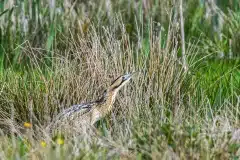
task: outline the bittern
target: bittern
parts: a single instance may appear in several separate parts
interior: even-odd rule
[[[131,79],[133,74],[127,74],[125,75],[119,76],[118,78],[114,80],[110,86],[105,90],[102,97],[98,100],[88,103],[74,105],[60,113],[57,117],[57,121],[54,123],[57,124],[66,122],[70,122],[74,124],[74,126],[92,126],[99,120],[107,115],[112,109],[113,104],[115,101],[116,96],[119,90]]]

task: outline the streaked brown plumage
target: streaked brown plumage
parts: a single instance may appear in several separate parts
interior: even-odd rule
[[[132,78],[132,74],[127,74],[125,75],[120,76],[115,80],[114,80],[110,86],[104,93],[102,97],[98,100],[93,102],[76,105],[74,105],[60,113],[56,118],[57,119],[53,122],[55,123],[51,125],[51,129],[54,126],[59,126],[67,124],[73,124],[73,126],[77,127],[90,126],[94,125],[98,120],[102,118],[108,113],[112,110],[112,107],[116,97],[117,92]]]

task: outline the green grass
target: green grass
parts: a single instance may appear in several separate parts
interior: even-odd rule
[[[240,153],[239,138],[240,76],[239,49],[240,3],[236,0],[229,2],[218,2],[216,11],[212,8],[214,4],[205,3],[205,0],[189,0],[184,2],[183,6],[184,10],[186,45],[186,56],[189,68],[185,72],[182,62],[181,54],[182,50],[179,23],[178,5],[168,1],[151,0],[147,1],[128,1],[124,0],[114,1],[84,1],[75,3],[68,1],[56,1],[55,6],[49,3],[54,1],[25,0],[15,2],[15,6],[11,5],[11,0],[0,1],[0,128],[0,159],[151,159],[239,159]],[[99,135],[85,135],[78,128],[66,133],[62,133],[61,137],[44,134],[46,127],[56,115],[64,109],[72,105],[97,99],[112,80],[122,74],[136,71],[140,71],[128,85],[121,90],[114,105],[114,110],[106,117],[95,124]],[[24,122],[30,122],[33,126],[29,128],[24,127]]]

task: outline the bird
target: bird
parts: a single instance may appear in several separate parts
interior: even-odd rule
[[[128,74],[122,75],[115,79],[111,84],[103,93],[102,97],[98,100],[87,103],[77,104],[70,107],[64,110],[56,116],[55,122],[53,124],[56,126],[63,125],[67,122],[69,127],[69,124],[73,124],[74,127],[80,127],[93,126],[96,122],[105,117],[108,113],[112,111],[113,105],[115,101],[118,91],[131,80],[135,72],[134,73],[130,73]]]

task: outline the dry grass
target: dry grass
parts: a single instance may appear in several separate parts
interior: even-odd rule
[[[189,72],[184,72],[181,60],[177,55],[179,47],[179,39],[178,28],[170,27],[168,34],[168,40],[164,43],[158,35],[150,34],[149,48],[143,45],[143,38],[139,32],[138,46],[131,43],[126,32],[122,29],[120,38],[113,34],[117,31],[112,28],[105,28],[101,34],[92,27],[88,36],[78,37],[78,40],[64,38],[67,50],[54,49],[52,60],[50,64],[41,57],[41,53],[46,51],[26,45],[22,47],[31,60],[26,72],[17,73],[10,69],[1,76],[1,91],[0,102],[2,107],[0,114],[1,126],[6,126],[1,130],[5,133],[9,129],[8,135],[3,133],[1,137],[0,150],[1,159],[17,158],[44,159],[117,159],[121,158],[132,159],[138,158],[143,159],[219,159],[233,158],[239,156],[239,149],[238,144],[239,136],[236,131],[239,123],[239,101],[232,103],[228,98],[219,110],[214,110],[201,88],[196,88],[196,76],[192,73],[196,68],[197,48],[193,45],[186,49],[186,55],[189,62]],[[123,88],[118,95],[113,112],[95,125],[100,135],[84,135],[77,130],[59,137],[54,138],[43,136],[45,128],[56,114],[68,106],[97,99],[114,78],[125,73],[139,71],[130,84]],[[27,128],[23,126],[23,122],[31,122],[32,127]],[[114,24],[121,27],[122,23]],[[16,130],[14,135],[11,130]]]

